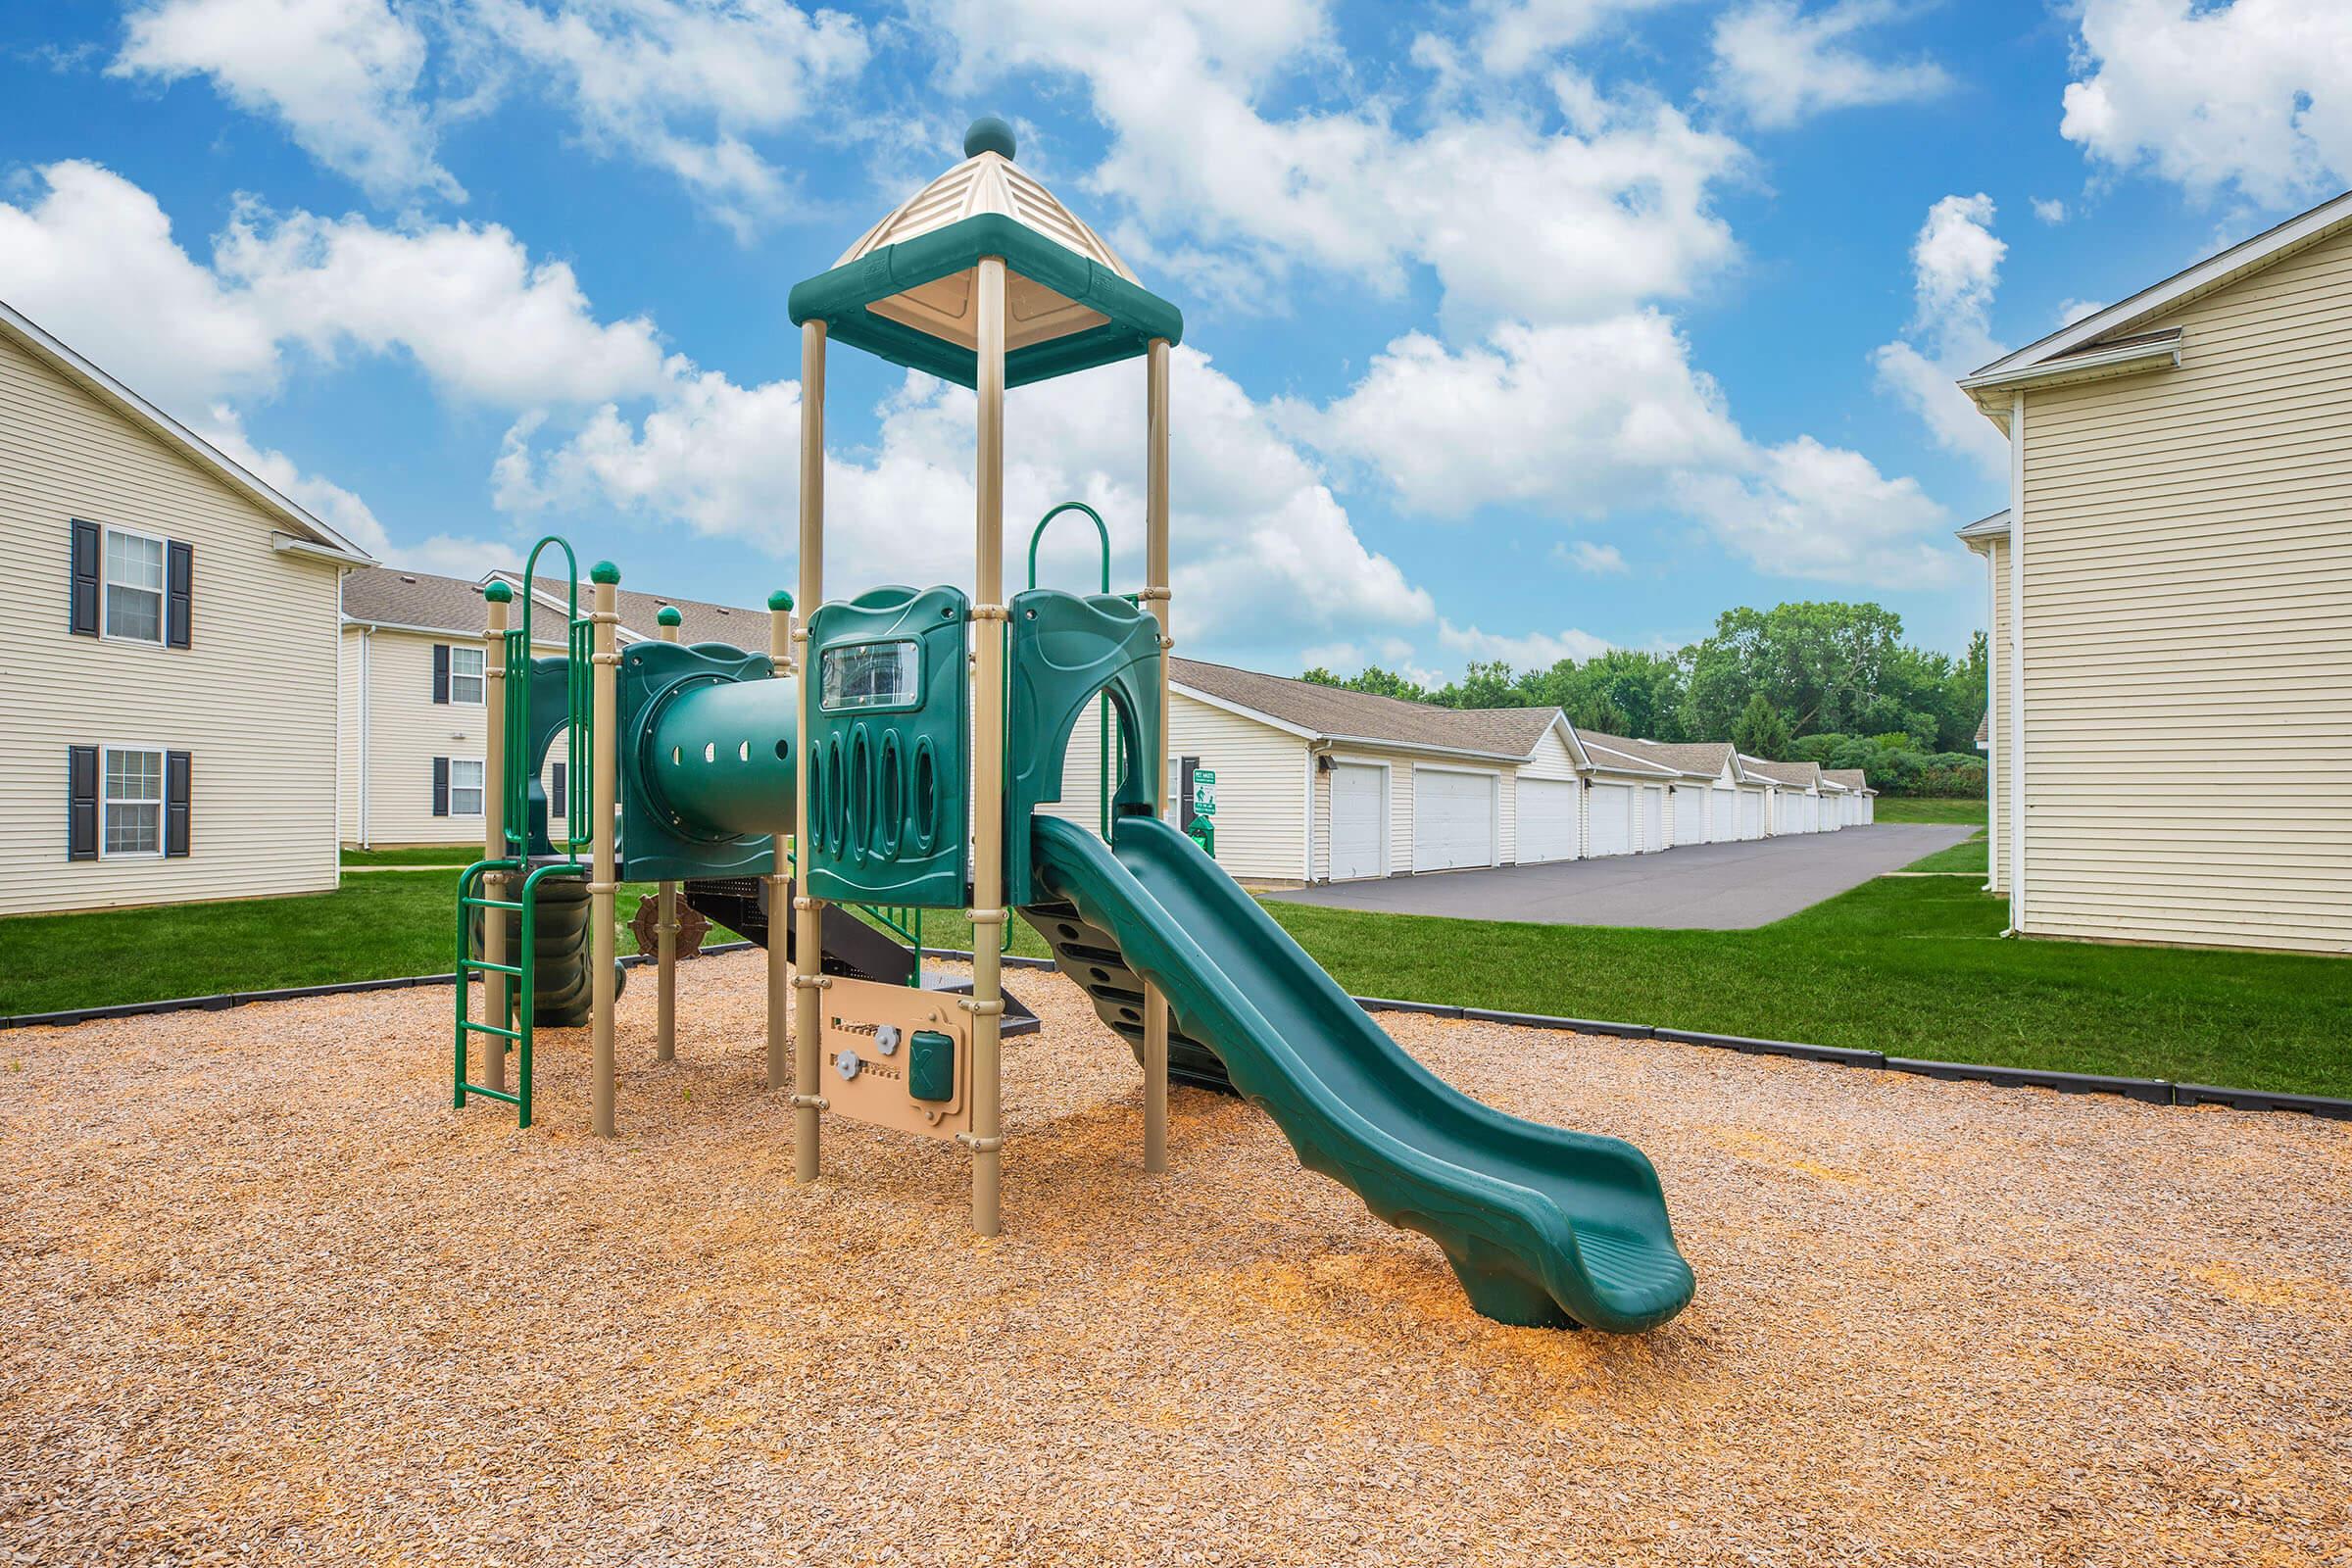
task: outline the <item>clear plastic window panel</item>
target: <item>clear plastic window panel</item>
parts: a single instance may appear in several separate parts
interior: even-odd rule
[[[826,711],[853,710],[914,707],[920,699],[920,656],[917,642],[906,640],[828,649],[823,656],[821,706]]]

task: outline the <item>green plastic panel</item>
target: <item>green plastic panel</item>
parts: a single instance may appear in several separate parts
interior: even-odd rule
[[[1107,318],[1103,324],[1007,352],[1006,386],[1018,386],[1143,355],[1153,338],[1181,341],[1183,318],[1176,306],[1004,214],[981,214],[871,253],[794,285],[787,301],[794,324],[822,318],[831,339],[969,388],[977,384],[975,351],[869,312],[868,305],[973,267],[985,256],[1001,256],[1011,270]]]
[[[569,661],[562,657],[537,657],[530,661],[527,678],[519,684],[527,705],[518,728],[523,740],[524,789],[528,855],[542,858],[564,853],[553,845],[544,774],[547,757],[555,741],[570,723],[571,677]],[[568,788],[567,793],[584,802],[586,794]],[[514,759],[508,758],[506,766],[514,768]]]
[[[1156,813],[1161,789],[1150,766],[1134,766],[1134,760],[1157,757],[1161,713],[1159,630],[1156,618],[1121,597],[1032,588],[1012,600],[1005,825],[1007,905],[1018,908],[1035,901],[1029,833],[1036,807],[1061,798],[1063,763],[1074,727],[1100,695],[1109,695],[1125,766],[1112,802],[1112,815]]]
[[[805,859],[810,896],[840,902],[948,908],[967,906],[969,879],[970,682],[967,662],[968,597],[956,587],[912,588],[892,585],[819,608],[810,618],[806,677],[813,686],[808,737],[812,833]],[[898,649],[911,643],[914,665],[900,682]],[[829,671],[855,671],[858,678],[837,680],[827,709]]]
[[[956,1091],[955,1039],[946,1033],[919,1029],[910,1036],[906,1082],[909,1096],[915,1100],[942,1102],[954,1101]]]
[[[1639,1150],[1623,1141],[1510,1117],[1452,1088],[1412,1058],[1339,987],[1254,901],[1178,831],[1153,818],[1129,816],[1116,822],[1113,847],[1064,819],[1039,818],[1035,837],[1041,882],[1115,942],[1123,963],[1159,989],[1190,1034],[1221,1056],[1233,1087],[1274,1118],[1304,1165],[1348,1185],[1382,1219],[1436,1241],[1477,1311],[1504,1323],[1638,1332],[1671,1319],[1692,1298],[1694,1278],[1676,1245],[1655,1168]]]
[[[626,878],[651,881],[771,874],[774,833],[791,831],[798,708],[795,682],[773,679],[770,657],[716,643],[687,645],[649,640],[622,650],[616,703],[621,867]]]

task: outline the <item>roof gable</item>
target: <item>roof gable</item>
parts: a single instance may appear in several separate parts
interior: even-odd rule
[[[296,531],[302,550],[341,558],[356,565],[371,564],[374,559],[354,542],[287,497],[1,300],[0,328],[25,345],[33,354],[72,381],[89,391],[128,420],[155,435]]]
[[[2131,342],[2131,334],[2157,316],[2230,286],[2282,259],[2352,228],[2352,192],[2346,192],[2207,259],[1986,365],[1963,379],[1962,386],[1999,381],[2073,355],[2086,355],[2099,348],[2121,351],[2161,346],[2146,340],[2159,334],[2143,334],[2141,342]]]

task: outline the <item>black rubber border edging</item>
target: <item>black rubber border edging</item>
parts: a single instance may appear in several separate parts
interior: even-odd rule
[[[2040,1088],[2071,1094],[2111,1094],[2142,1103],[2187,1107],[2216,1104],[2247,1112],[2290,1112],[2352,1122],[2352,1099],[2174,1083],[2170,1081],[1891,1056],[1877,1052],[1644,1025],[1481,1008],[1391,998],[1353,997],[1366,1012],[1390,1011],[1631,1039],[1648,1039],[1860,1068],[1903,1072],[1950,1082],[1979,1082],[2001,1088]],[[190,1010],[221,1010],[250,1004],[452,984],[456,976],[444,973],[173,999],[0,1017],[0,1028],[70,1026],[84,1022]],[[709,945],[688,958],[751,950],[756,944],[741,941]],[[1005,967],[1055,969],[1053,959],[1004,955]],[[968,951],[925,948],[925,954],[948,961],[971,961]],[[654,955],[636,954],[616,960],[626,968],[654,961]]]

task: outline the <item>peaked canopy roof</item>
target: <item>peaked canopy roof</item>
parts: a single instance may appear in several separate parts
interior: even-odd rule
[[[977,381],[977,265],[984,256],[1002,256],[1007,268],[1006,385],[1020,385],[1142,354],[1153,338],[1180,341],[1183,320],[1175,307],[1150,293],[1093,229],[1013,161],[1015,145],[1010,127],[985,116],[965,135],[966,157],[870,228],[826,271],[794,286],[787,307],[795,324],[821,318],[830,336],[896,363],[970,386]]]

